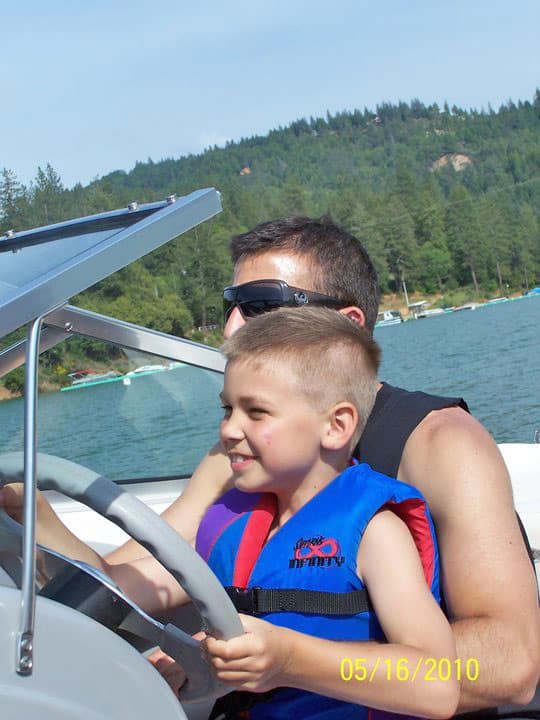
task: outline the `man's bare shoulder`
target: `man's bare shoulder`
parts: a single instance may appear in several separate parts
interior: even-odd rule
[[[458,406],[450,406],[431,411],[426,416],[419,424],[411,434],[411,438],[420,438],[422,442],[429,441],[436,441],[441,435],[446,441],[450,433],[472,432],[490,436],[480,422],[464,409]]]
[[[461,503],[464,493],[471,498],[489,492],[498,494],[498,501],[512,506],[512,498],[510,480],[501,454],[494,440],[481,423],[460,407],[449,407],[430,412],[411,434],[405,446],[400,464],[398,478],[417,487],[426,495],[436,515],[443,505],[448,509],[448,504]]]
[[[515,514],[510,479],[502,455],[493,439],[480,423],[459,408],[448,408],[430,414],[408,439],[400,468],[401,479],[417,487],[425,496],[436,524],[444,568],[446,600],[455,618],[488,615],[492,610],[503,617],[508,607],[517,608],[530,595],[530,606],[534,605],[534,579]],[[508,583],[517,596],[510,602]]]

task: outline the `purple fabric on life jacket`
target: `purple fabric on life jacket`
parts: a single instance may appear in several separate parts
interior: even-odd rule
[[[225,494],[208,510],[203,519],[197,533],[196,546],[197,551],[207,562],[218,535],[240,515],[253,509],[260,497],[261,493],[243,493],[234,488]]]

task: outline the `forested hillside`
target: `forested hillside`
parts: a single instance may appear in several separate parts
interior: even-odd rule
[[[522,290],[540,283],[540,91],[532,101],[509,102],[498,110],[472,111],[419,103],[383,104],[374,111],[348,111],[321,118],[300,119],[263,137],[248,138],[180,159],[139,162],[131,172],[116,171],[83,186],[66,189],[51,164],[37,170],[35,181],[25,188],[10,169],[3,168],[0,179],[0,231],[19,230],[123,206],[132,201],[145,202],[207,186],[216,186],[223,193],[223,214],[86,292],[76,301],[90,308],[177,334],[192,335],[195,328],[221,322],[221,288],[231,279],[228,238],[264,220],[290,214],[320,215],[328,212],[366,245],[376,264],[383,292],[398,291],[404,278],[410,291],[449,293],[465,286],[472,293],[496,294]]]

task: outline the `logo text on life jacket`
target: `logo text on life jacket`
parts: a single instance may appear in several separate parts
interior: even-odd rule
[[[322,567],[341,566],[346,559],[341,554],[339,542],[333,538],[328,538],[321,536],[317,536],[307,539],[301,538],[295,543],[293,554],[293,558],[289,560],[289,569],[298,569],[304,567]]]

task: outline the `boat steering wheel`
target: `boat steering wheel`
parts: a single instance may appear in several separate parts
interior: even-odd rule
[[[148,550],[177,580],[192,599],[209,634],[221,639],[229,639],[242,633],[243,629],[236,610],[221,584],[209,567],[184,539],[163,519],[136,497],[106,478],[83,466],[56,456],[38,453],[37,460],[38,487],[42,490],[54,490],[83,503],[120,527]],[[162,649],[181,663],[188,679],[178,694],[181,701],[195,702],[219,697],[232,689],[219,682],[208,663],[203,659],[199,642],[175,626],[168,624],[163,635]],[[23,480],[23,453],[0,454],[0,485]],[[4,527],[19,526],[2,511]]]

